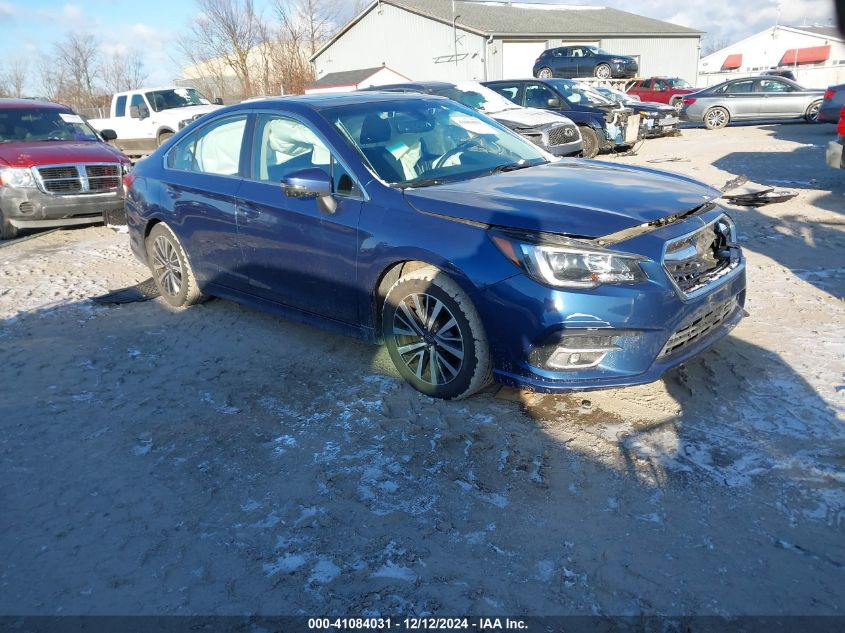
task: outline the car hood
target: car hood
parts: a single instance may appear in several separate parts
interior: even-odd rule
[[[590,238],[596,238],[693,209],[721,196],[721,192],[693,179],[645,168],[576,159],[565,159],[558,162],[452,183],[405,190],[406,199],[418,211],[508,228],[548,232]]]
[[[88,142],[70,141],[34,141],[32,142],[13,142],[0,144],[0,164],[13,167],[30,167],[38,165],[47,165],[77,163],[101,163],[130,162],[125,156],[115,148],[103,142],[92,141]]]
[[[543,126],[551,124],[572,124],[572,121],[566,117],[550,111],[540,109],[519,107],[521,108],[509,109],[487,115],[509,128],[514,129]]]

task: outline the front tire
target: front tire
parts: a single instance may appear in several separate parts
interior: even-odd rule
[[[543,67],[537,72],[537,77],[541,79],[549,79],[553,78],[553,71],[547,67]]]
[[[724,107],[717,106],[708,110],[704,115],[704,123],[706,128],[710,130],[721,129],[727,126],[730,121],[730,114]]]
[[[822,101],[817,101],[810,104],[805,114],[805,119],[810,123],[819,123],[819,114]]]
[[[17,237],[19,232],[18,228],[14,226],[6,219],[0,210],[0,241],[13,239]]]
[[[163,299],[172,306],[179,308],[186,307],[202,302],[207,297],[201,293],[189,261],[178,239],[171,229],[165,223],[158,223],[152,229],[146,239],[147,259],[156,285]]]
[[[489,347],[484,327],[472,301],[457,284],[443,272],[431,266],[426,266],[400,278],[388,291],[382,311],[382,334],[391,359],[402,377],[418,391],[431,397],[443,399],[460,399],[470,396],[486,386],[492,378]]]
[[[591,128],[587,126],[579,126],[579,131],[582,138],[582,156],[585,158],[594,158],[599,152],[599,148],[598,137],[595,131]]]
[[[611,78],[612,74],[611,67],[607,64],[600,64],[595,67],[594,72],[594,77],[602,79],[607,79]]]

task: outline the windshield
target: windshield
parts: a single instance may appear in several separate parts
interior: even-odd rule
[[[632,96],[623,92],[610,88],[600,86],[596,86],[594,89],[603,97],[608,100],[620,104],[625,104],[633,101]]]
[[[175,88],[177,89],[159,90],[145,93],[147,100],[154,111],[158,112],[164,110],[190,106],[203,105],[211,105],[210,101],[194,88]]]
[[[613,105],[613,102],[600,94],[591,88],[570,80],[553,79],[546,82],[552,85],[570,104],[593,105]]]
[[[0,109],[0,142],[29,141],[99,141],[98,135],[80,116],[68,110],[64,111],[51,108],[22,108],[18,109]]]
[[[673,78],[666,81],[673,87],[678,88],[684,89],[686,88],[690,88],[694,87],[683,79],[679,78]]]
[[[451,101],[436,99],[414,99],[406,101],[380,101],[327,109],[322,113],[350,142],[383,181],[399,186],[423,186],[473,178],[499,171],[528,167],[547,162],[550,157],[534,145],[470,109]]]
[[[498,93],[475,82],[464,82],[451,87],[432,90],[433,94],[446,97],[471,108],[487,114],[491,114],[508,110],[516,109],[520,107]]]

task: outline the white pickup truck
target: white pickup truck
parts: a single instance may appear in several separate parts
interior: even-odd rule
[[[118,138],[114,142],[126,155],[139,156],[153,151],[177,131],[193,120],[220,107],[223,101],[213,103],[194,88],[173,86],[142,89],[113,94],[109,118],[88,120],[89,124],[99,131],[106,129],[114,130]]]

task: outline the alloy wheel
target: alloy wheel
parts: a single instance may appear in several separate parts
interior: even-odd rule
[[[725,111],[719,108],[715,108],[707,113],[707,126],[713,128],[720,128],[727,124],[727,116]]]
[[[181,291],[183,280],[183,269],[176,248],[172,242],[164,236],[157,236],[153,243],[153,271],[161,289],[171,296],[176,296]]]
[[[464,340],[459,324],[449,309],[437,298],[425,293],[415,293],[407,296],[399,304],[394,316],[392,329],[399,355],[410,371],[419,379],[431,385],[444,385],[450,382],[460,373],[464,359]]]
[[[598,78],[605,79],[610,78],[611,74],[611,68],[605,64],[601,64],[596,68],[595,72],[595,76]]]
[[[808,122],[814,123],[818,121],[819,114],[820,108],[820,103],[813,103],[807,111],[806,117]]]
[[[543,68],[539,71],[538,76],[538,78],[545,79],[551,79],[553,76],[551,69],[547,68]]]

